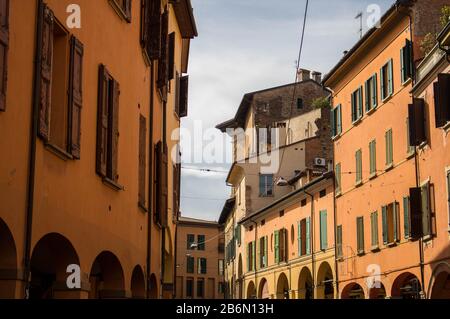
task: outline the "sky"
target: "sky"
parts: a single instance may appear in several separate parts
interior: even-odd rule
[[[220,131],[212,129],[218,124],[234,117],[236,111],[245,93],[264,89],[294,82],[306,0],[192,0],[199,36],[191,41],[189,68],[189,115],[182,120],[181,145],[183,166],[181,184],[181,212],[183,216],[211,220],[218,220],[222,208],[231,191],[224,181],[231,164],[224,155],[222,161],[212,162],[202,155],[212,153],[218,156],[222,152],[231,153],[231,144]],[[310,0],[300,67],[326,74],[358,40],[360,36],[360,21],[354,18],[359,12],[363,12],[363,32],[367,31],[370,18],[375,12],[372,5],[377,5],[382,15],[393,3],[393,0]],[[194,139],[194,135],[203,133],[204,139]],[[216,152],[212,151],[210,146],[215,146]],[[214,170],[208,172],[201,169]]]

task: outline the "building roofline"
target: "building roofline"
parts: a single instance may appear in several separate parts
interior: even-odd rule
[[[175,14],[177,18],[182,36],[184,38],[193,38],[198,36],[198,32],[191,2],[191,0],[170,0],[170,2],[174,8]]]
[[[213,221],[200,219],[182,216],[180,216],[178,221],[178,225],[196,225],[203,226],[218,227],[219,225],[220,224],[216,221]]]
[[[305,191],[310,188],[325,180],[334,178],[334,171],[328,171],[318,178],[314,180],[300,188],[286,195],[264,207],[260,209],[251,215],[245,217],[237,223],[241,225],[252,219],[261,215],[266,212],[270,209],[280,204],[282,204],[294,196],[300,193]]]
[[[231,198],[226,200],[224,206],[220,215],[218,223],[221,225],[225,223],[235,204],[235,202],[236,198],[234,197]]]

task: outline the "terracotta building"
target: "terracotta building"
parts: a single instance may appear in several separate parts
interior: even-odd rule
[[[169,154],[175,142],[169,140],[172,130],[179,126],[180,118],[187,114],[187,72],[190,40],[197,35],[190,1],[128,0],[77,1],[77,6],[66,0],[1,0],[0,5],[1,92],[0,97],[0,209],[0,298],[160,298],[174,296],[174,266],[175,238],[179,198],[179,167]],[[69,275],[73,280],[74,286],[69,285]]]
[[[330,138],[329,109],[327,105],[320,107],[315,104],[320,99],[325,101],[330,93],[320,85],[321,75],[317,72],[300,69],[296,83],[245,94],[234,118],[218,125],[218,129],[231,136],[233,143],[233,163],[226,180],[227,184],[232,187],[230,200],[225,203],[220,220],[225,225],[226,253],[227,298],[241,298],[246,295],[244,277],[247,271],[246,250],[246,231],[238,222],[287,194],[292,190],[284,184],[308,168],[313,168],[322,173],[327,171],[332,160],[332,146]]]
[[[176,298],[181,299],[224,299],[225,290],[224,271],[224,241],[223,226],[216,222],[208,221],[185,217],[180,217],[177,229],[176,280]]]
[[[444,162],[448,158],[441,130],[432,129],[433,153],[427,145],[414,147],[416,134],[411,134],[411,125],[416,117],[414,111],[420,103],[413,99],[412,88],[421,96],[422,89],[417,87],[416,68],[425,55],[419,46],[427,33],[436,33],[440,30],[439,19],[442,7],[450,1],[397,1],[381,18],[380,27],[371,29],[341,60],[325,78],[323,83],[333,91],[333,109],[332,113],[334,154],[336,182],[336,225],[337,267],[338,279],[336,288],[340,298],[409,298],[430,297],[430,275],[438,264],[434,258],[440,256],[442,263],[450,256],[442,250],[449,245],[444,207],[446,202],[444,191]],[[417,218],[424,223],[417,233]],[[433,192],[442,194],[433,200]],[[429,206],[436,201],[435,210]],[[420,172],[419,179],[416,173],[417,166]],[[422,199],[423,207],[416,203]],[[436,176],[430,172],[436,168]]]

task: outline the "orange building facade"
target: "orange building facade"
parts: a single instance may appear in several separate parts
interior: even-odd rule
[[[438,32],[441,9],[448,1],[409,1],[395,3],[382,18],[380,27],[371,29],[324,79],[324,85],[332,90],[332,111],[335,171],[336,179],[336,252],[338,280],[337,285],[340,298],[416,298],[431,297],[432,282],[431,275],[438,262],[431,261],[440,253],[441,262],[448,263],[449,254],[444,252],[449,243],[446,206],[448,201],[444,194],[445,162],[448,158],[441,131],[432,134],[440,136],[432,155],[426,146],[414,147],[415,132],[414,125],[415,113],[411,113],[411,104],[416,104],[411,91],[416,82],[416,67],[425,55],[418,46],[427,32]],[[435,198],[430,182],[431,166],[443,175],[435,178],[441,183],[440,196]],[[436,209],[429,207],[435,199]]]
[[[187,70],[190,39],[197,35],[190,1],[78,1],[77,5],[62,0],[34,1],[4,0],[0,2],[1,17],[2,85],[0,120],[0,163],[0,298],[169,298],[174,296],[174,266],[175,238],[179,201],[179,166],[169,154],[176,142],[170,140],[172,130],[180,125],[180,119],[187,111]]]

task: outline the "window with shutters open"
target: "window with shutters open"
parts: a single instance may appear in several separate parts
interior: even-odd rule
[[[352,93],[351,98],[351,103],[352,119],[352,123],[354,123],[361,119],[363,116],[363,91],[362,87],[361,87],[356,90],[356,91]]]
[[[394,92],[393,75],[393,60],[391,59],[381,68],[380,73],[380,86],[381,98],[383,102],[388,98],[392,96]]]
[[[141,29],[140,34],[141,39],[140,41],[144,56],[148,63],[153,60],[159,59],[161,54],[161,19],[162,1],[156,0],[142,0],[141,5]]]
[[[131,23],[132,15],[132,0],[108,0],[108,1],[119,16],[126,21],[126,22]]]
[[[260,258],[260,268],[266,268],[268,265],[268,237],[266,236],[260,238],[260,244],[259,248]]]
[[[363,217],[357,217],[356,221],[357,231],[357,253],[360,254],[364,254],[365,250],[364,249],[364,221]]]
[[[450,120],[450,74],[446,73],[442,73],[438,75],[438,81],[434,83],[434,93],[435,115],[435,125],[437,128],[448,127]]]
[[[48,149],[63,158],[79,159],[81,154],[81,111],[83,100],[82,96],[83,76],[83,58],[84,50],[83,45],[75,36],[70,37],[68,32],[63,25],[57,21],[52,11],[46,5],[42,5],[40,12],[42,24],[40,28],[41,32],[37,45],[41,58],[40,65],[41,69],[36,80],[39,97],[37,101],[39,110],[39,122],[38,135],[45,143]]]
[[[310,217],[302,219],[298,223],[298,255],[301,256],[309,255],[310,253]]]
[[[393,244],[401,240],[400,239],[399,205],[398,202],[394,202],[382,207],[382,221],[383,243],[387,245]]]
[[[369,78],[365,83],[365,106],[366,112],[369,112],[376,108],[378,103],[377,86],[377,74],[375,74]]]
[[[5,111],[6,109],[7,77],[8,79],[8,62],[9,40],[9,0],[1,0],[0,3],[0,112]]]
[[[156,207],[154,215],[154,221],[158,224],[163,227],[167,226],[168,216],[168,155],[167,144],[163,144],[162,142],[158,142],[155,148],[155,187]]]
[[[340,135],[341,133],[342,135],[342,115],[341,104],[340,104],[331,110],[331,121],[332,133],[332,137],[335,137]]]
[[[406,83],[412,76],[413,65],[412,56],[412,42],[408,39],[406,39],[406,43],[404,47],[402,48],[400,52],[401,68],[401,78],[402,84],[406,84]]]
[[[163,101],[167,101],[168,86],[169,78],[169,36],[168,32],[169,16],[169,11],[165,10],[161,18],[161,53],[158,62],[158,73],[157,86],[161,94]]]
[[[421,185],[421,197],[422,213],[422,217],[423,237],[429,237],[433,235],[433,212],[432,208],[431,189],[431,183],[427,182]]]
[[[96,168],[97,174],[102,177],[105,182],[118,190],[123,189],[118,183],[119,176],[118,173],[118,157],[119,135],[119,103],[120,87],[118,82],[113,78],[104,65],[100,65],[99,70],[98,104],[97,123],[97,139]]]

